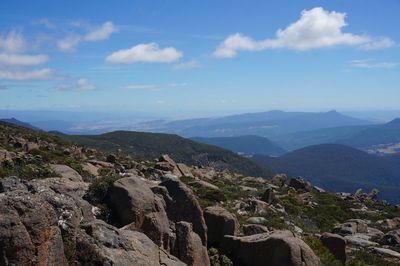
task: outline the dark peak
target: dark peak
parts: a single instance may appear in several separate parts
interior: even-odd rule
[[[386,124],[390,125],[400,125],[400,117],[399,117],[397,118],[396,118]]]

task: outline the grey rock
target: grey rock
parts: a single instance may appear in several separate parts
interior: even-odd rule
[[[208,231],[207,235],[208,239],[208,245],[211,246],[218,247],[223,240],[224,235],[237,235],[239,231],[239,223],[234,215],[229,212],[225,209],[221,207],[217,206],[213,206],[211,207],[207,207],[204,211],[204,216]]]
[[[340,260],[343,264],[344,265],[346,261],[346,239],[341,236],[336,234],[326,233],[322,234],[322,235],[320,239],[323,245],[328,248],[330,252],[334,255],[336,259]]]
[[[296,237],[289,231],[272,231],[272,232],[248,236],[243,237],[225,236],[223,244],[223,250],[233,261],[235,265],[258,266],[270,265],[271,266],[320,266],[321,264],[320,260],[314,253],[311,248],[300,239]]]

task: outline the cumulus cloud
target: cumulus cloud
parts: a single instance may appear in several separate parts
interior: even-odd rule
[[[179,51],[172,47],[160,48],[157,43],[149,43],[145,44],[140,44],[132,47],[128,49],[125,49],[114,52],[106,58],[106,63],[117,64],[129,64],[142,62],[145,63],[170,63],[175,61],[182,57],[182,52]]]
[[[11,54],[1,53],[0,56],[0,66],[29,66],[42,64],[48,61],[49,57],[46,55],[25,55]]]
[[[42,68],[44,69],[32,70],[0,70],[0,80],[15,80],[19,81],[26,80],[42,80],[49,79],[53,78],[54,71],[52,69],[48,68]]]
[[[89,32],[82,36],[77,34],[70,35],[58,41],[57,45],[59,50],[65,52],[71,52],[75,50],[78,45],[82,42],[94,42],[106,40],[110,37],[112,33],[119,31],[112,22],[108,21],[103,24],[99,27]]]
[[[106,22],[98,28],[90,32],[85,35],[84,40],[89,41],[98,41],[105,40],[109,38],[111,34],[117,31],[117,29],[111,21],[107,21],[109,22]]]
[[[63,39],[58,41],[57,44],[59,50],[65,52],[70,52],[74,51],[76,47],[81,41],[81,37],[77,35],[70,35],[72,36],[67,36],[67,37]]]
[[[78,78],[74,84],[68,83],[63,83],[59,84],[56,86],[56,90],[61,91],[91,91],[96,90],[96,86],[90,83],[88,79],[86,78]]]
[[[396,67],[398,64],[399,63],[391,62],[375,62],[369,59],[364,59],[366,60],[354,60],[350,62],[350,64],[351,66],[356,68],[373,69],[388,69]]]
[[[347,24],[345,20],[346,14],[334,11],[327,11],[320,7],[317,7],[310,10],[303,10],[299,19],[285,28],[277,30],[275,38],[258,41],[254,40],[250,37],[237,33],[227,37],[215,50],[214,55],[219,58],[227,58],[236,56],[239,51],[259,51],[267,49],[272,49],[283,48],[301,51],[341,45],[356,46],[366,50],[386,48],[393,46],[394,42],[387,37],[379,38],[373,38],[367,35],[360,35],[343,32],[343,29]]]
[[[184,70],[198,68],[201,66],[199,62],[196,60],[189,60],[191,61],[183,62],[174,66],[174,69],[180,70]]]
[[[16,53],[24,51],[26,47],[26,42],[21,33],[16,31],[10,31],[7,36],[1,36],[0,34],[0,50],[5,52],[8,53]]]

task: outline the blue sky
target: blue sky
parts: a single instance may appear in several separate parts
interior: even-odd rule
[[[32,110],[115,111],[148,113],[157,115],[188,116],[212,115],[276,109],[291,110],[343,110],[400,109],[400,36],[399,25],[400,1],[391,0],[383,1],[358,0],[352,1],[181,1],[33,1],[1,0],[0,8],[0,109]]]

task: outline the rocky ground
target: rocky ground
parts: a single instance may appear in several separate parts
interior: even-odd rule
[[[124,154],[122,149],[109,154],[71,144],[49,134],[0,123],[0,265],[230,265],[400,265],[400,208],[378,200],[378,190],[367,193],[359,191],[353,194],[326,192],[300,178],[288,180],[284,174],[276,176],[270,180],[245,176],[226,171],[218,171],[209,167],[190,166],[175,162],[166,154],[153,161],[141,161]]]

